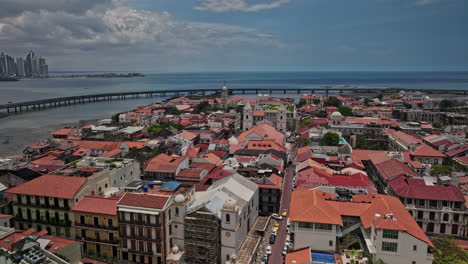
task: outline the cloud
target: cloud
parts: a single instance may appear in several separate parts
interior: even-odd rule
[[[114,0],[107,3],[102,2],[97,5],[87,3],[83,6],[60,10],[55,7],[47,8],[47,4],[38,10],[26,9],[11,16],[0,16],[0,41],[2,48],[16,56],[24,53],[30,49],[35,49],[40,54],[52,59],[56,64],[48,62],[54,68],[71,60],[78,65],[86,66],[92,63],[111,66],[117,64],[127,65],[131,62],[143,64],[152,64],[151,60],[158,61],[160,66],[166,61],[181,61],[191,56],[200,56],[217,52],[221,54],[227,50],[239,47],[278,47],[282,44],[272,35],[250,28],[221,24],[178,20],[168,12],[156,12],[134,9],[125,2]]]
[[[279,7],[290,2],[290,0],[277,0],[270,2],[256,3],[250,4],[246,2],[249,0],[200,0],[200,5],[196,6],[195,9],[200,10],[206,10],[219,13],[222,12],[236,11],[249,12],[256,12],[268,9],[271,9]]]

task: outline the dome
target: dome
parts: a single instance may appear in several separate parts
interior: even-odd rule
[[[230,199],[228,200],[224,203],[224,206],[223,206],[225,210],[229,210],[231,211],[235,210],[236,203],[237,202],[231,199]]]
[[[172,249],[172,254],[178,254],[179,252],[179,247],[176,245],[174,245]]]
[[[176,194],[175,201],[177,203],[181,203],[185,202],[185,198],[182,194],[178,194],[177,196]]]
[[[343,117],[341,113],[336,111],[332,113],[331,118],[334,119],[340,119],[340,121]]]

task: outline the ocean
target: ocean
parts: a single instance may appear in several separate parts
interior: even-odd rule
[[[468,72],[231,72],[227,73],[220,72],[216,73],[178,73],[148,74],[144,77],[124,78],[66,78],[26,79],[15,82],[0,82],[0,104],[66,96],[115,92],[172,89],[185,90],[203,88],[221,88],[225,80],[231,88],[256,87],[318,88],[327,85],[337,86],[344,85],[363,87],[394,88],[460,89],[468,89]],[[159,99],[154,97],[119,101],[110,101],[77,105],[73,105],[32,112],[24,112],[20,114],[14,114],[0,119],[0,157],[20,153],[23,147],[47,136],[47,133],[65,123],[76,122],[80,120],[108,118],[114,113],[132,109],[138,104],[150,103]]]

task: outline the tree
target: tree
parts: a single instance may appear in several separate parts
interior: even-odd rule
[[[431,173],[430,171],[431,176],[443,175],[447,175],[451,173],[452,171],[452,167],[447,165],[433,165],[431,168]]]
[[[302,138],[298,138],[296,141],[296,147],[299,148],[310,145],[311,144],[311,140],[309,139]]]
[[[392,94],[388,97],[391,99],[400,99],[401,97],[397,94]]]
[[[368,143],[365,138],[366,137],[359,136],[361,137],[357,137],[356,144],[355,150],[356,149],[374,150],[382,150],[384,149],[381,145],[376,143],[372,144]]]
[[[379,93],[381,94],[379,94],[375,97],[379,99],[379,101],[382,101],[383,97],[383,94]]]
[[[203,101],[199,103],[194,110],[195,113],[199,113],[204,112],[208,110],[209,110],[210,106],[208,102],[207,101]]]
[[[443,235],[433,237],[432,241],[435,247],[433,264],[459,264],[468,263],[468,253],[459,248],[453,239],[449,236]]]
[[[342,106],[338,108],[338,111],[344,116],[352,116],[353,112],[353,110],[351,108]]]
[[[336,97],[332,96],[330,97],[325,101],[324,105],[326,106],[330,106],[339,107],[341,106],[341,101]]]
[[[453,111],[453,108],[457,106],[459,104],[455,101],[446,99],[444,99],[440,101],[439,106],[440,107],[442,111]]]
[[[409,103],[405,102],[403,104],[407,109],[411,109],[412,107],[413,106]]]
[[[313,124],[313,120],[309,118],[306,118],[302,120],[300,124],[300,126],[301,128],[307,126],[311,124]]]
[[[173,115],[180,115],[181,111],[179,110],[175,107],[172,107],[168,109],[168,114]]]
[[[316,105],[320,104],[320,99],[316,98],[314,100],[313,98],[313,103]]]
[[[300,99],[300,100],[297,106],[298,108],[302,107],[302,106],[307,104],[306,100],[304,99]]]
[[[442,128],[442,126],[439,122],[435,121],[432,123],[433,127],[438,129]]]
[[[338,146],[339,142],[339,135],[336,133],[331,132],[327,132],[320,140],[320,145],[325,146]]]

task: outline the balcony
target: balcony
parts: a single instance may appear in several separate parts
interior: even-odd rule
[[[107,230],[117,231],[118,229],[118,227],[116,226],[107,226],[86,224],[79,223],[75,223],[75,226],[78,227],[82,227],[91,228]]]
[[[153,242],[160,242],[162,241],[161,237],[157,238],[152,238],[145,236],[134,235],[126,234],[120,234],[120,236],[121,238],[132,239],[148,241]]]
[[[129,254],[130,253],[142,255],[153,255],[153,252],[151,251],[145,251],[132,249],[128,249]]]
[[[161,227],[161,223],[160,222],[156,223],[150,223],[143,221],[127,220],[123,219],[119,219],[119,223],[122,224],[142,225],[147,226]]]
[[[69,211],[71,207],[67,206],[62,206],[47,204],[41,204],[37,205],[36,203],[26,202],[13,201],[13,205],[15,206],[34,207],[38,207],[45,209],[62,210]]]
[[[105,244],[116,246],[119,244],[119,240],[114,238],[114,239],[111,240],[99,238],[82,237],[78,237],[75,239],[80,240],[86,242],[96,243]]]

